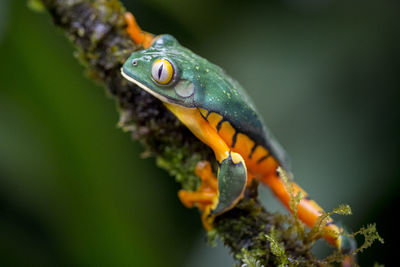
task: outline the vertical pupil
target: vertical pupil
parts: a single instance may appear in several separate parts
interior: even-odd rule
[[[161,77],[164,64],[161,64],[161,65],[158,71],[158,79],[161,80]]]

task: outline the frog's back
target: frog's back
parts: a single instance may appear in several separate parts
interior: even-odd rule
[[[251,169],[259,169],[259,172],[264,172],[266,168],[275,172],[277,166],[279,165],[288,170],[289,164],[285,153],[279,144],[275,140],[267,129],[249,96],[241,86],[224,72],[221,68],[211,63],[206,64],[203,69],[199,64],[197,68],[198,77],[202,84],[198,84],[195,96],[197,105],[203,116],[233,150],[241,154],[245,159]]]

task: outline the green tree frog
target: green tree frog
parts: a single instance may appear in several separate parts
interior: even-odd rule
[[[122,76],[158,99],[199,139],[213,150],[219,166],[217,181],[212,174],[209,163],[199,162],[196,172],[203,181],[197,191],[193,192],[181,190],[179,196],[182,202],[188,207],[198,206],[203,212],[203,223],[206,229],[212,229],[212,218],[231,209],[242,198],[246,186],[250,184],[253,179],[257,179],[270,187],[275,194],[289,210],[291,196],[277,172],[278,167],[283,168],[286,172],[290,172],[288,161],[282,148],[270,134],[253,104],[243,88],[219,67],[213,64],[184,47],[172,36],[168,34],[157,36],[142,32],[135,22],[131,19],[128,31],[135,43],[143,45],[145,49],[134,52],[126,61],[121,70]],[[303,197],[298,204],[297,213],[300,219],[311,228],[322,213],[321,207],[308,196],[306,192],[295,183],[291,182],[294,193],[301,192]],[[352,239],[342,234],[343,230],[330,219],[325,226],[325,239],[339,249],[349,252],[354,246]]]

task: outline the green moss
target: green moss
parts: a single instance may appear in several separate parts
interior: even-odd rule
[[[217,245],[218,233],[215,228],[207,232],[208,244],[213,247],[216,247]]]
[[[318,263],[314,258],[310,252],[309,247],[301,245],[295,232],[293,222],[291,215],[286,216],[276,213],[274,214],[266,212],[257,199],[257,183],[254,183],[246,192],[245,198],[232,210],[218,217],[215,222],[216,229],[221,239],[232,251],[238,261],[240,266],[244,264],[251,266],[258,264],[261,266],[275,266],[281,264],[286,266],[288,262],[293,263],[308,263],[312,265]]]
[[[364,243],[354,252],[357,253],[364,251],[367,248],[371,246],[376,240],[383,244],[384,244],[384,242],[383,238],[380,237],[379,234],[376,229],[376,225],[374,224],[370,224],[366,226],[368,227],[363,227],[358,231],[352,234],[351,235],[351,236],[362,235],[364,238]]]
[[[250,251],[244,248],[243,248],[240,253],[236,254],[236,259],[240,261],[242,263],[239,265],[235,265],[238,267],[262,267],[265,266],[261,264],[261,260],[259,258],[264,256],[264,254],[262,250],[252,250]]]
[[[182,149],[174,147],[166,147],[162,156],[157,156],[157,165],[162,168],[168,171],[171,176],[175,177],[176,181],[180,183],[183,189],[192,191],[196,190],[200,183],[200,179],[194,174],[194,172],[196,165],[201,159],[200,155],[191,153],[187,150]]]
[[[323,212],[317,220],[314,225],[308,233],[305,239],[306,242],[311,243],[319,239],[320,238],[322,238],[325,233],[325,231],[324,227],[330,218],[333,214],[344,215],[351,215],[351,209],[349,205],[345,205],[341,204],[339,207],[330,212]]]
[[[298,216],[298,205],[303,198],[303,195],[301,191],[296,194],[295,195],[292,182],[289,178],[288,174],[280,167],[278,167],[277,171],[279,175],[281,180],[282,180],[286,189],[289,193],[291,197],[289,204],[290,210],[294,211],[293,212],[292,217],[291,215],[288,219],[294,222],[291,224],[295,227],[293,229],[290,226],[289,229],[293,230],[299,237],[300,239],[304,240],[305,226],[301,221]]]
[[[270,235],[265,235],[265,238],[269,241],[271,253],[276,256],[276,265],[279,266],[286,266],[290,264],[289,258],[286,254],[285,248],[283,244],[278,241],[276,231],[274,227],[273,226],[270,230]]]

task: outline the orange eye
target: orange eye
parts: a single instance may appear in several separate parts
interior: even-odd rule
[[[166,59],[161,58],[155,61],[152,66],[152,78],[158,83],[162,85],[166,85],[167,84],[172,80],[174,73],[174,68],[171,62]]]

